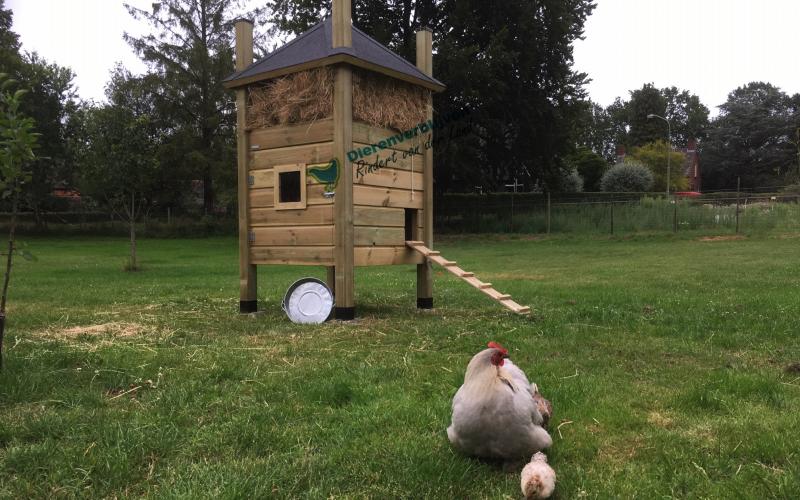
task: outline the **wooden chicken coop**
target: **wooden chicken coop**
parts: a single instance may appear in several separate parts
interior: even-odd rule
[[[253,62],[253,24],[245,19],[236,23],[236,72],[225,81],[225,87],[236,90],[241,312],[255,312],[257,305],[256,266],[267,264],[314,265],[328,267],[328,284],[335,296],[334,316],[341,320],[354,318],[354,266],[391,265],[417,265],[417,305],[421,308],[432,308],[432,273],[427,257],[406,244],[411,240],[432,248],[433,231],[432,222],[433,153],[430,126],[433,117],[431,93],[443,90],[444,85],[432,77],[432,33],[424,29],[416,34],[416,67],[352,26],[350,0],[333,0],[332,16],[258,61]]]

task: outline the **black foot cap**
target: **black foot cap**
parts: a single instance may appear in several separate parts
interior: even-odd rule
[[[240,300],[240,314],[246,314],[253,313],[257,312],[257,300],[253,300],[243,301]]]
[[[355,319],[355,307],[336,307],[334,315],[335,319],[347,321]]]
[[[428,298],[419,298],[418,296],[417,301],[417,308],[420,309],[433,309],[433,299],[432,297]]]

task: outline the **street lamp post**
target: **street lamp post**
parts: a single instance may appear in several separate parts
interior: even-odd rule
[[[670,168],[671,146],[671,126],[669,120],[661,116],[653,114],[648,114],[647,117],[648,119],[657,118],[662,120],[666,122],[668,127],[668,140],[667,163],[666,193],[667,197],[669,197],[670,185],[669,187],[670,177]]]

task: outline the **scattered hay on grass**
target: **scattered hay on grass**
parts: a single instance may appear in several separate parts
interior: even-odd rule
[[[121,339],[126,339],[146,337],[151,337],[158,332],[155,327],[132,322],[108,322],[96,324],[65,327],[58,325],[53,325],[44,330],[37,333],[34,337],[45,340],[53,340],[71,342],[89,341],[93,345],[103,345]],[[99,339],[99,343],[94,341]]]
[[[720,236],[707,236],[698,238],[698,241],[708,242],[723,241],[727,241],[742,240],[747,238],[742,235],[722,235]]]
[[[118,322],[110,322],[101,324],[81,326],[77,326],[61,330],[60,332],[56,332],[57,336],[64,338],[68,338],[82,336],[97,336],[107,334],[118,337],[131,337],[139,335],[145,330],[144,326],[136,323]]]
[[[672,427],[673,423],[673,419],[667,415],[656,411],[648,413],[647,421],[652,425],[662,428],[668,428]]]

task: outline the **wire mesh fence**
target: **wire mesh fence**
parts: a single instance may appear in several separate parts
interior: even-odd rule
[[[800,195],[769,193],[716,193],[693,197],[656,195],[598,194],[594,200],[591,194],[572,199],[559,195],[518,195],[503,193],[502,196],[471,195],[442,200],[435,214],[436,231],[446,233],[477,233],[508,232],[536,234],[555,233],[571,233],[620,234],[642,232],[654,232],[705,231],[718,233],[757,232],[800,232]]]
[[[572,194],[518,193],[466,194],[445,195],[434,200],[434,224],[436,233],[619,234],[694,231],[716,234],[754,233],[759,232],[800,233],[800,194],[723,192],[705,194],[696,197],[666,196],[662,193],[582,193]],[[86,234],[125,235],[129,230],[129,223],[118,214],[95,210],[74,209],[70,211],[45,211],[35,214],[30,212],[20,214],[18,220],[22,234]],[[237,222],[230,212],[209,213],[153,207],[136,224],[142,236],[175,237],[237,234]],[[11,214],[0,212],[0,230],[7,229]]]

